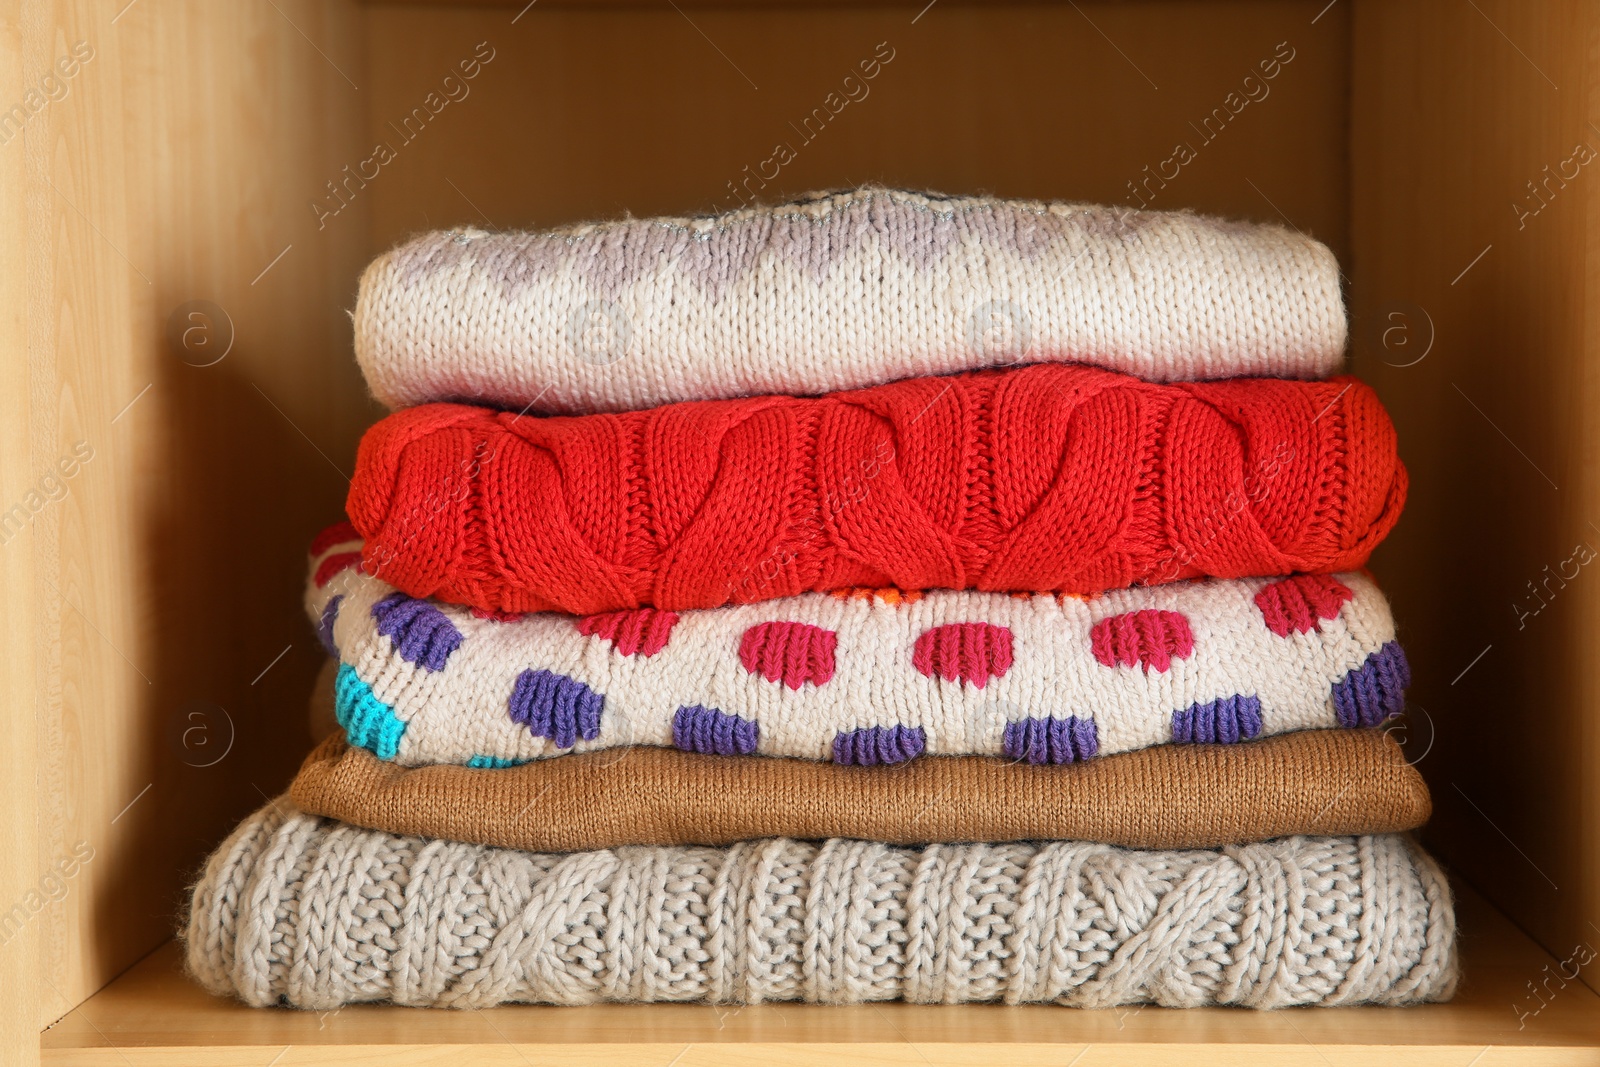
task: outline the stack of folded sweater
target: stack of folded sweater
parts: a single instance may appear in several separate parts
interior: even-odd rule
[[[1426,787],[1381,725],[1401,711],[1408,671],[1387,603],[1362,565],[1398,519],[1407,487],[1390,420],[1366,385],[1333,377],[1347,332],[1334,257],[1315,241],[1275,228],[1068,204],[937,198],[870,189],[715,217],[624,221],[538,234],[440,233],[413,239],[367,269],[356,313],[357,352],[373,393],[396,410],[363,439],[344,522],[316,538],[305,606],[336,666],[321,700],[340,727],[312,753],[287,794],[249,818],[209,861],[190,908],[187,960],[202,984],[253,1003],[323,1008],[361,1000],[451,1006],[641,1000],[1239,1005],[1409,1003],[1447,998],[1456,980],[1453,910],[1444,875],[1407,836],[1430,812]]]

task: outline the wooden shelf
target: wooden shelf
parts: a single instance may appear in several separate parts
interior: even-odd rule
[[[1339,1065],[1371,1062],[1380,1055],[1416,1065],[1589,1064],[1600,1062],[1600,997],[1578,981],[1569,982],[1519,1029],[1516,1008],[1536,1006],[1526,986],[1555,972],[1555,961],[1473,891],[1461,889],[1459,903],[1466,980],[1453,1003],[1412,1008],[1295,1009],[1261,1013],[1235,1009],[1082,1011],[1050,1007],[878,1005],[845,1007],[774,1005],[737,1009],[695,1005],[607,1005],[583,1008],[507,1007],[469,1013],[368,1006],[321,1014],[247,1008],[207,995],[182,975],[178,945],[169,942],[42,1034],[42,1062],[51,1067],[230,1065],[412,1064],[543,1065],[702,1067],[740,1063],[819,1064],[840,1062],[937,1067],[1005,1062],[1013,1067],[1121,1064]]]

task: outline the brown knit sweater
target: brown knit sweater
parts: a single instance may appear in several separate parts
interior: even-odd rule
[[[1311,730],[1235,745],[1162,745],[1065,766],[1032,766],[989,757],[929,757],[894,768],[866,768],[795,759],[708,756],[655,747],[615,748],[495,770],[439,765],[403,768],[330,736],[309,755],[291,788],[291,798],[303,811],[382,831],[545,852],[575,852],[631,845],[723,845],[750,838],[855,838],[899,844],[970,841],[1085,840],[1141,848],[1215,847],[1297,834],[1356,835],[1412,830],[1425,822],[1432,808],[1426,786],[1395,741],[1382,731]]]

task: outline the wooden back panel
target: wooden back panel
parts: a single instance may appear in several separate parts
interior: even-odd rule
[[[460,222],[495,228],[543,227],[587,218],[727,209],[754,192],[767,202],[811,190],[872,182],[945,191],[1137,204],[1179,208],[1293,223],[1345,252],[1348,12],[1338,5],[1312,23],[1323,4],[1246,2],[1043,5],[944,5],[859,8],[809,5],[621,6],[495,7],[369,6],[368,137],[396,145],[396,158],[369,187],[373,245],[382,248],[417,230]],[[396,127],[480,41],[495,52],[462,101],[448,104],[420,135],[405,143]],[[1282,43],[1293,58],[1247,102],[1242,84]],[[894,58],[861,83],[859,65],[883,48]],[[1232,94],[1239,111],[1226,122],[1206,117]],[[1170,163],[1180,142],[1194,147],[1194,158],[1182,167]],[[779,144],[793,149],[793,161],[772,166]],[[826,123],[807,117],[829,106],[839,109]]]
[[[1600,581],[1600,513],[1595,507],[1597,329],[1600,133],[1589,119],[1596,114],[1595,58],[1600,57],[1600,12],[1590,3],[1363,3],[1356,8],[1353,89],[1352,276],[1358,373],[1378,388],[1394,415],[1413,482],[1406,516],[1373,561],[1392,597],[1417,675],[1411,697],[1433,723],[1432,749],[1420,764],[1437,804],[1427,837],[1446,860],[1563,960],[1578,942],[1600,945],[1600,888],[1596,882],[1596,639]]]

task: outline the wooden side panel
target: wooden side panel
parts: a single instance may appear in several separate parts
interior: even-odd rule
[[[1436,735],[1421,767],[1434,791],[1436,813],[1428,837],[1447,860],[1564,960],[1578,943],[1600,945],[1596,825],[1596,640],[1600,593],[1600,511],[1596,510],[1597,327],[1600,131],[1594,124],[1600,9],[1591,3],[1367,2],[1355,7],[1353,79],[1352,259],[1359,373],[1378,387],[1395,416],[1413,483],[1407,515],[1373,564],[1392,594],[1417,677],[1412,696]]]
[[[0,616],[5,652],[0,655],[0,727],[6,743],[0,746],[0,986],[8,1003],[0,1007],[0,1061],[17,1067],[38,1064],[37,1023],[40,1013],[37,973],[42,930],[25,903],[38,875],[34,861],[38,848],[38,799],[35,778],[36,736],[33,557],[30,552],[0,548],[0,588],[5,590],[5,611]],[[21,493],[33,476],[27,347],[28,231],[29,204],[26,162],[19,143],[0,146],[0,285],[0,498],[9,499]],[[28,32],[21,0],[0,3],[0,98],[12,98],[22,93]]]
[[[23,2],[21,132],[0,146],[0,174],[26,159],[26,366],[8,349],[6,404],[28,403],[27,422],[7,420],[0,441],[27,427],[28,451],[6,462],[0,513],[0,567],[7,567],[8,626],[26,626],[33,686],[8,685],[8,697],[36,707],[39,834],[24,876],[29,923],[43,946],[34,1024],[51,1022],[171,935],[189,874],[238,817],[282,788],[307,744],[304,698],[321,655],[298,609],[305,544],[316,528],[338,517],[355,438],[370,416],[350,355],[346,309],[364,252],[360,229],[318,231],[308,203],[356,142],[362,42],[352,7],[304,0],[216,4],[193,0]],[[7,289],[6,330],[20,294]],[[34,605],[24,625],[14,609]]]
[[[1345,251],[1348,6],[1309,2],[1177,2],[851,7],[797,5],[488,7],[367,7],[371,47],[368,155],[388,145],[394,156],[351,202],[370,201],[374,246],[386,246],[416,230],[460,223],[493,228],[547,226],[589,217],[728,209],[755,195],[767,203],[804,191],[873,181],[916,188],[1180,207],[1296,224]],[[445,80],[480,45],[495,57],[446,99]],[[428,93],[444,106],[429,114]]]

